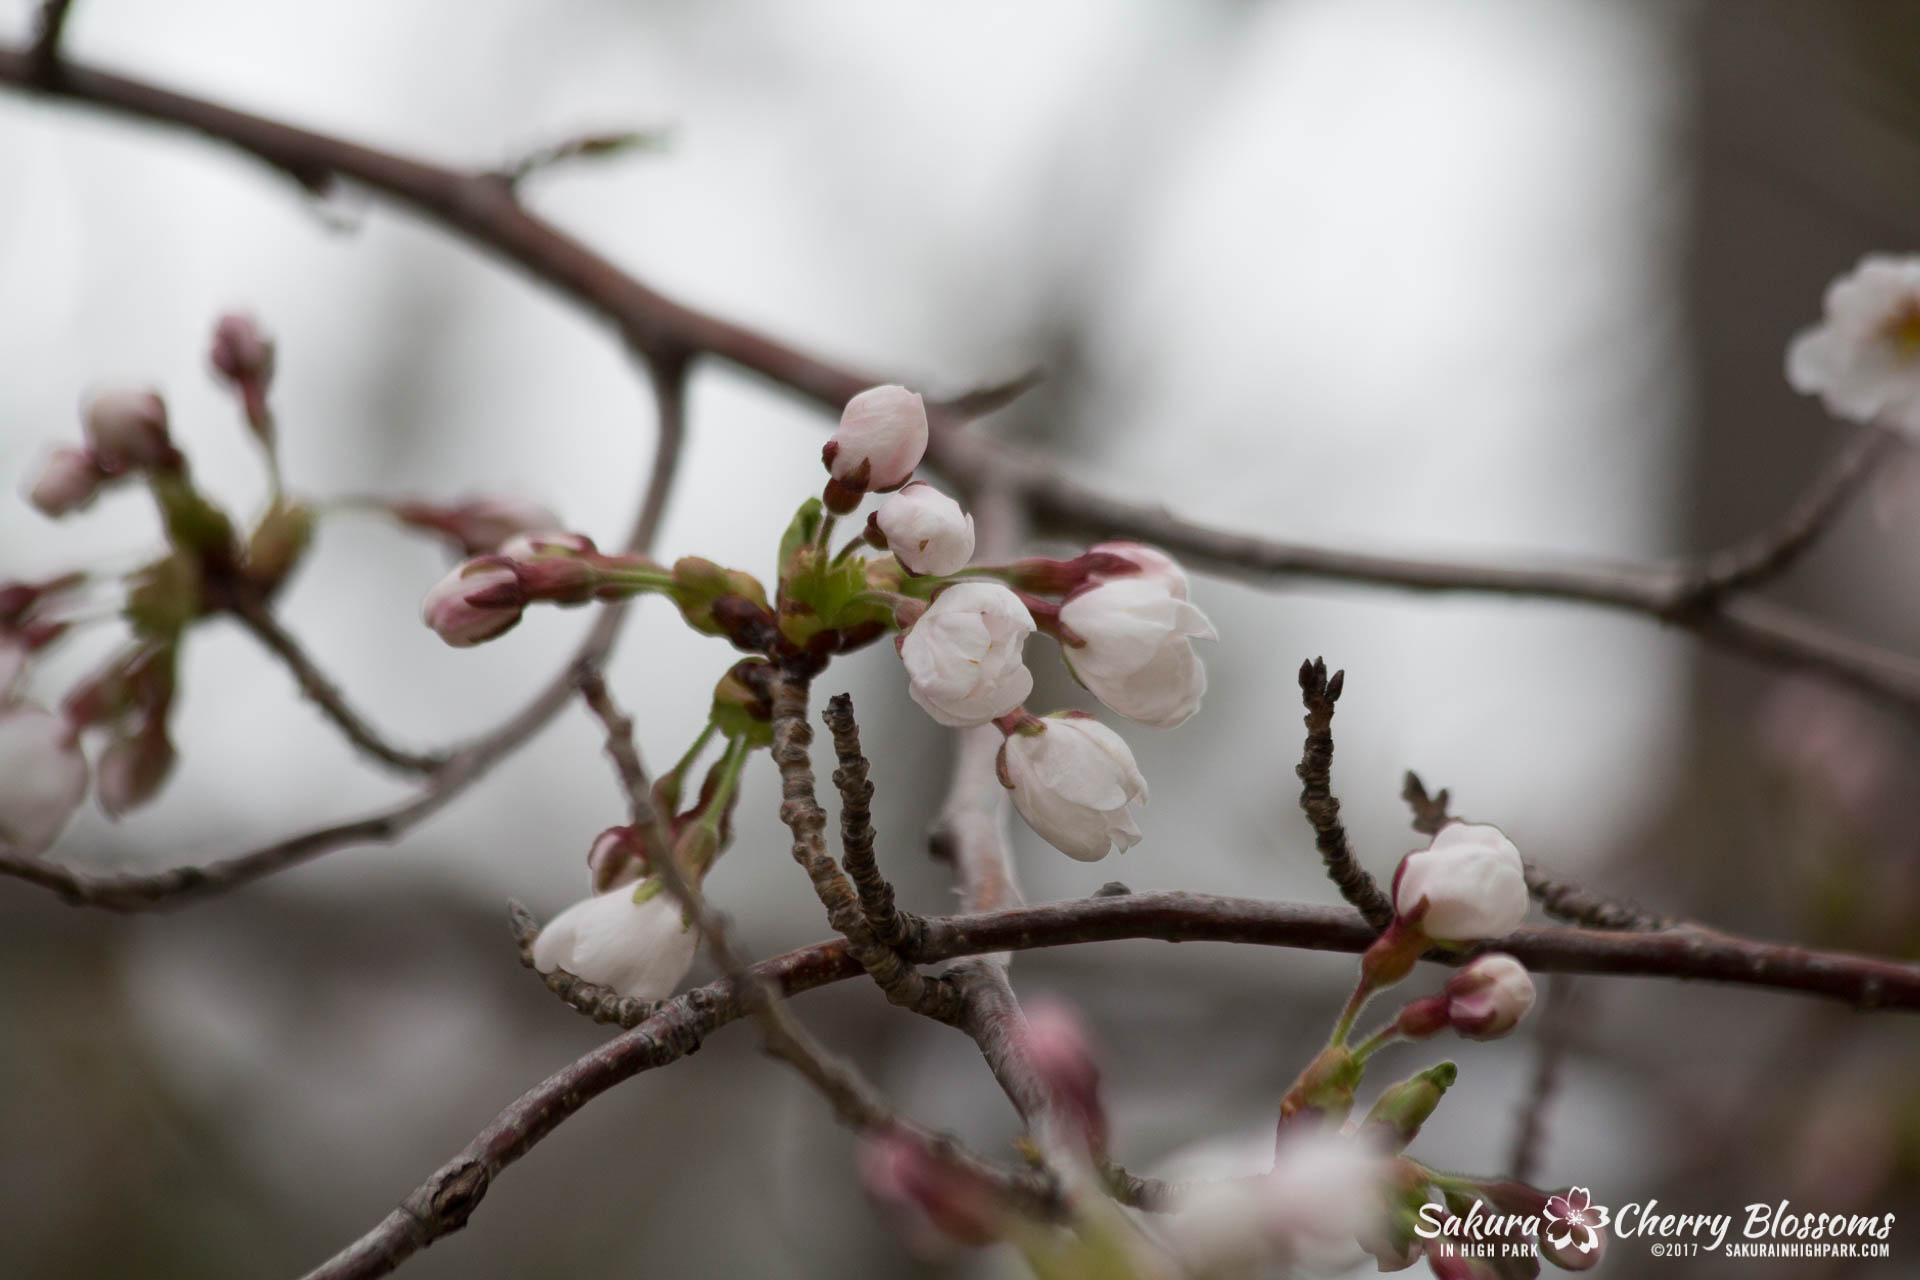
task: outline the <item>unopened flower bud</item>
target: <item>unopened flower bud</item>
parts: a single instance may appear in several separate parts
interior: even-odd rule
[[[765,646],[775,622],[763,585],[753,575],[703,558],[689,556],[676,561],[672,568],[673,586],[670,593],[688,625],[703,633],[725,636],[739,647],[752,650]]]
[[[591,890],[597,895],[637,881],[648,872],[647,853],[644,842],[636,828],[629,826],[616,826],[603,831],[591,844],[587,857]]]
[[[497,557],[484,557],[459,565],[429,591],[422,604],[422,620],[452,647],[468,647],[500,635],[519,623],[527,600],[512,564]]]
[[[246,548],[243,570],[249,582],[263,594],[272,594],[298,564],[311,542],[314,521],[311,510],[300,504],[278,499],[270,508],[250,535]]]
[[[1290,1134],[1278,1144],[1273,1170],[1263,1181],[1262,1197],[1266,1205],[1265,1229],[1272,1244],[1299,1268],[1324,1271],[1350,1267],[1360,1253],[1358,1238],[1375,1234],[1384,1215],[1383,1187],[1390,1174],[1390,1164],[1368,1140],[1329,1129]]]
[[[1022,1045],[1026,1061],[1048,1089],[1072,1137],[1097,1159],[1105,1153],[1108,1134],[1107,1120],[1100,1096],[1100,1073],[1087,1035],[1076,1012],[1066,1004],[1042,1000],[1028,1003]]]
[[[1463,1037],[1476,1040],[1491,1040],[1508,1034],[1534,1005],[1535,987],[1526,969],[1517,959],[1502,952],[1482,955],[1451,976],[1444,987],[1449,1025]]]
[[[450,506],[414,501],[396,502],[391,509],[398,520],[413,527],[438,533],[457,545],[463,555],[471,557],[495,552],[516,535],[561,530],[565,525],[553,511],[541,504],[511,497],[493,496],[472,499]]]
[[[117,820],[132,810],[148,802],[157,794],[175,763],[176,753],[162,718],[153,717],[139,731],[129,736],[116,738],[100,756],[96,772],[96,795],[101,810],[111,819]]]
[[[1008,736],[997,759],[1000,776],[1023,820],[1053,846],[1079,861],[1100,861],[1112,848],[1124,852],[1142,838],[1129,806],[1148,802],[1148,787],[1126,742],[1114,730],[1083,714],[1066,713],[1025,722]]]
[[[928,1147],[919,1137],[891,1126],[866,1134],[857,1149],[860,1178],[867,1192],[875,1201],[903,1215],[923,1246],[934,1242],[923,1239],[929,1231],[957,1243],[976,1246],[992,1243],[1003,1236],[1014,1217],[994,1187]]]
[[[922,482],[911,482],[883,502],[873,519],[888,548],[903,567],[913,574],[946,575],[956,573],[971,560],[975,545],[974,522],[953,499]]]
[[[1457,1079],[1457,1067],[1452,1062],[1443,1062],[1388,1088],[1369,1111],[1361,1127],[1361,1136],[1375,1141],[1381,1150],[1398,1153],[1413,1141],[1446,1092]]]
[[[864,493],[893,491],[906,483],[923,457],[929,441],[928,421],[922,397],[896,385],[873,387],[854,396],[846,405],[839,425],[823,450],[823,460],[832,477],[827,494],[828,508],[842,514],[855,509]]]
[[[159,395],[150,391],[113,391],[100,394],[89,402],[83,415],[83,430],[92,456],[103,470],[113,472],[146,468],[173,468],[180,459],[170,440],[166,407]]]
[[[1441,828],[1427,848],[1405,856],[1396,873],[1392,892],[1399,917],[1416,923],[1425,934],[1436,941],[1456,943],[1501,937],[1515,929],[1526,916],[1529,898],[1522,861],[1516,847],[1495,826],[1455,822]]]
[[[1036,629],[1032,616],[1013,591],[992,582],[962,582],[943,590],[899,642],[899,650],[909,678],[911,697],[938,722],[953,728],[981,725],[1018,707],[1032,690],[1032,677],[1022,661],[1023,642]]]
[[[1112,578],[1070,597],[1060,608],[1059,623],[1069,636],[1061,651],[1074,677],[1114,711],[1152,727],[1168,728],[1180,724],[1197,711],[1207,685],[1205,670],[1191,645],[1194,639],[1217,639],[1217,633],[1202,611],[1174,592],[1165,576],[1130,575]]]
[[[594,541],[584,535],[562,532],[542,532],[516,535],[503,543],[496,555],[511,564],[521,589],[529,600],[540,600],[563,605],[583,604],[595,598],[602,584],[602,575],[595,561],[599,556]]]
[[[1088,557],[1109,556],[1125,563],[1141,578],[1160,583],[1174,598],[1188,600],[1188,579],[1183,569],[1173,557],[1155,548],[1134,542],[1114,541],[1095,545],[1089,549]],[[1092,576],[1095,582],[1128,575],[1110,569],[1096,570]]]
[[[756,746],[770,745],[772,740],[771,703],[774,669],[771,663],[761,658],[748,658],[736,663],[716,684],[709,719],[726,738],[745,740]]]
[[[544,973],[558,969],[609,988],[623,996],[652,1001],[666,999],[686,975],[698,946],[699,933],[685,922],[680,904],[670,894],[658,893],[636,904],[634,890],[624,884],[574,904],[545,926],[534,941],[531,954],[536,969]]]
[[[215,326],[210,354],[211,365],[225,378],[236,385],[257,382],[264,387],[272,378],[275,360],[275,345],[264,334],[253,316],[238,312],[222,315]]]
[[[62,719],[37,706],[22,703],[0,711],[0,840],[21,854],[38,854],[53,844],[86,794],[89,770],[69,727]]]
[[[107,476],[88,453],[79,449],[67,447],[58,449],[49,457],[28,495],[32,504],[44,514],[56,518],[89,505],[98,494]]]
[[[251,429],[270,449],[273,444],[273,419],[267,405],[267,395],[274,371],[275,349],[273,342],[264,335],[254,318],[241,312],[221,316],[215,328],[209,357],[215,370],[239,392],[245,417]]]

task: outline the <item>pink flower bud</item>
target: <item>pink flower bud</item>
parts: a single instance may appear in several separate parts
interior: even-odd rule
[[[83,416],[83,429],[91,455],[104,471],[113,472],[145,468],[170,468],[177,465],[179,456],[170,440],[166,407],[159,395],[150,391],[111,391],[95,397],[88,403]]]
[[[1074,677],[1112,710],[1152,727],[1168,728],[1182,723],[1197,711],[1207,684],[1205,671],[1190,642],[1196,639],[1217,639],[1217,632],[1199,609],[1174,592],[1168,578],[1141,574],[1111,578],[1071,597],[1060,607],[1059,622],[1069,636],[1061,651]]]
[[[1534,1005],[1535,987],[1526,969],[1516,958],[1503,953],[1491,953],[1481,956],[1451,976],[1444,987],[1448,1024],[1461,1036],[1476,1040],[1491,1040],[1508,1034]]]
[[[87,452],[74,448],[60,448],[50,456],[28,495],[33,505],[46,515],[56,518],[89,505],[98,494],[106,475]]]
[[[975,545],[974,522],[953,499],[922,482],[912,482],[887,499],[873,518],[889,549],[904,568],[914,574],[946,575],[956,573],[971,560]]]
[[[215,326],[210,354],[211,363],[216,371],[229,381],[243,387],[255,383],[263,392],[273,376],[275,360],[275,344],[264,335],[257,322],[251,315],[236,312],[222,315]]]
[[[846,405],[839,425],[822,452],[835,486],[854,499],[844,510],[857,506],[859,495],[869,492],[886,492],[903,487],[923,458],[929,439],[929,427],[922,397],[899,386],[889,385],[869,389],[854,396]]]
[[[53,844],[86,794],[89,770],[67,724],[60,718],[32,704],[15,704],[0,713],[0,842],[23,854],[38,854]]]
[[[96,795],[102,812],[114,821],[151,800],[162,786],[176,759],[175,750],[167,734],[164,720],[156,719],[135,734],[114,740],[101,755],[97,766]]]
[[[519,623],[527,600],[512,564],[497,557],[483,557],[459,565],[429,591],[422,604],[422,620],[452,647],[468,647],[500,635]]]
[[[503,543],[497,556],[510,562],[526,598],[568,605],[581,604],[593,599],[602,582],[602,575],[593,561],[598,555],[596,545],[587,536],[561,532],[519,534]]]
[[[1496,826],[1455,822],[1442,828],[1426,849],[1406,855],[1395,874],[1393,892],[1397,912],[1403,920],[1415,920],[1426,936],[1441,942],[1463,942],[1501,937],[1515,929],[1526,916],[1529,899],[1523,865],[1517,849]]]
[[[615,826],[601,833],[593,842],[587,856],[591,889],[597,894],[637,882],[647,871],[646,851],[637,831],[632,826]]]
[[[1123,853],[1142,838],[1128,806],[1147,803],[1148,787],[1125,740],[1106,726],[1087,716],[1060,715],[1032,721],[1009,735],[999,755],[999,771],[1023,820],[1053,846],[1079,861],[1100,861],[1115,847]]]
[[[857,1154],[862,1184],[875,1201],[902,1214],[920,1237],[932,1233],[966,1245],[986,1245],[1001,1238],[1010,1222],[1010,1211],[1001,1202],[995,1189],[931,1150],[918,1137],[891,1127],[867,1133],[861,1140]]]
[[[1171,595],[1180,600],[1188,599],[1188,579],[1183,569],[1174,558],[1155,548],[1133,542],[1118,541],[1099,544],[1089,548],[1089,555],[1106,555],[1116,557],[1134,566],[1140,577],[1161,583]],[[1124,575],[1108,571],[1094,573],[1095,581],[1101,581]]]
[[[1028,1003],[1022,1047],[1025,1059],[1051,1092],[1055,1107],[1071,1133],[1095,1157],[1105,1154],[1109,1127],[1100,1096],[1100,1074],[1088,1037],[1074,1009],[1059,1002],[1041,1000]]]

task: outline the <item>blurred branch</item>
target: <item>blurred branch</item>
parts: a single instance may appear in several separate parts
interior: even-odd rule
[[[1538,1174],[1545,1144],[1547,1112],[1558,1089],[1561,1069],[1577,1024],[1580,990],[1572,976],[1557,973],[1547,984],[1545,1008],[1536,1025],[1536,1055],[1534,1073],[1520,1111],[1509,1168],[1511,1178],[1529,1183]]]
[[[450,756],[421,791],[399,804],[366,817],[304,833],[231,858],[151,872],[84,872],[47,859],[0,848],[0,876],[12,876],[48,888],[71,904],[127,912],[168,908],[226,891],[332,851],[353,846],[391,842],[456,798],[500,761],[544,728],[573,696],[582,675],[595,671],[613,647],[628,607],[625,601],[605,605],[568,664],[513,717]],[[685,361],[670,356],[648,361],[657,403],[657,436],[647,484],[626,548],[637,553],[650,547],[665,510],[685,435]]]
[[[694,1052],[706,1035],[750,1012],[741,984],[728,977],[667,1000],[641,1024],[558,1071],[505,1109],[479,1136],[417,1189],[375,1229],[308,1276],[307,1280],[345,1280],[385,1275],[411,1254],[463,1225],[496,1176],[600,1093],[636,1074]],[[920,964],[989,952],[1127,938],[1153,938],[1173,942],[1205,940],[1359,953],[1376,938],[1369,924],[1351,909],[1275,903],[1184,893],[1154,893],[1075,900],[984,914],[927,920],[927,939],[909,958]],[[1828,996],[1863,1007],[1920,1011],[1920,965],[1757,942],[1690,928],[1645,935],[1546,927],[1521,930],[1495,944],[1537,971],[1693,978]],[[814,944],[752,966],[750,982],[781,998],[864,975],[842,939]],[[1161,1188],[1123,1175],[1114,1181],[1149,1202]]]
[[[281,626],[266,603],[249,591],[233,591],[226,608],[265,647],[280,658],[294,676],[301,689],[352,744],[371,757],[401,771],[431,774],[447,763],[445,754],[410,752],[390,744],[345,702],[344,695],[309,657],[296,639]]]
[[[71,11],[73,0],[43,0],[36,13],[34,38],[29,54],[35,74],[43,81],[50,81],[59,77],[61,66],[61,43]]]
[[[1252,581],[1301,577],[1427,592],[1456,592],[1579,602],[1647,616],[1735,652],[1776,665],[1817,670],[1920,716],[1920,660],[1846,637],[1791,611],[1744,596],[1785,570],[1831,521],[1880,451],[1865,444],[1846,450],[1775,529],[1721,553],[1675,563],[1570,562],[1540,567],[1489,565],[1376,555],[1280,541],[1214,528],[1080,485],[1041,460],[956,427],[1030,385],[1031,374],[1002,387],[931,407],[935,430],[928,460],[964,490],[1001,485],[1043,524],[1110,537],[1120,535],[1155,543],[1201,567]],[[656,360],[711,355],[748,369],[832,411],[881,378],[833,364],[659,294],[519,203],[497,175],[441,167],[285,124],[125,77],[63,62],[56,80],[39,77],[31,49],[0,47],[0,84],[195,130],[248,152],[315,191],[338,179],[351,179],[483,245],[614,324],[631,348]]]

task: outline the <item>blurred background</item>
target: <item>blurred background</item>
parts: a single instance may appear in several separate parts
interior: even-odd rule
[[[1911,249],[1920,191],[1920,11],[1901,3],[1450,0],[1062,3],[271,2],[81,0],[67,46],[75,56],[281,118],[452,163],[492,166],[585,129],[663,128],[665,149],[536,176],[527,200],[669,294],[832,357],[949,394],[1043,363],[1046,386],[989,424],[1112,490],[1251,531],[1354,548],[1502,561],[1551,554],[1645,558],[1710,548],[1772,520],[1845,435],[1781,378],[1784,344],[1863,251]],[[587,843],[623,811],[588,717],[571,710],[487,782],[393,847],[352,849],[179,913],[126,918],[69,909],[37,888],[0,882],[0,1261],[8,1276],[297,1275],[367,1228],[522,1090],[605,1037],[522,971],[503,923],[509,895],[547,916],[584,893]],[[1920,827],[1912,727],[1836,690],[1728,658],[1643,620],[1561,605],[1199,580],[1194,595],[1219,626],[1208,706],[1177,731],[1126,730],[1154,791],[1136,850],[1089,867],[1016,833],[1029,897],[1084,896],[1105,881],[1332,902],[1295,800],[1300,658],[1346,668],[1334,782],[1363,860],[1383,875],[1414,842],[1397,792],[1409,766],[1550,869],[1670,912],[1757,934],[1911,956],[1920,950]],[[653,437],[650,397],[609,333],[461,242],[349,192],[319,203],[259,167],[183,134],[0,95],[0,483],[17,492],[76,425],[83,394],[127,382],[161,388],[197,474],[242,514],[266,500],[258,458],[204,357],[215,316],[250,308],[281,343],[276,399],[290,484],[305,495],[515,493],[608,542],[625,528]],[[1791,1198],[1798,1208],[1920,1215],[1920,1044],[1911,1020],[1702,985],[1590,980],[1556,984],[1535,1029],[1491,1045],[1446,1044],[1464,1076],[1415,1150],[1446,1167],[1506,1169],[1543,1024],[1569,1028],[1538,1148],[1539,1180],[1696,1212]],[[412,1277],[977,1275],[993,1258],[917,1259],[865,1202],[827,1109],[739,1029],[594,1103],[497,1182],[470,1226],[407,1265]],[[1119,1158],[1136,1171],[1254,1169],[1276,1099],[1338,1010],[1352,961],[1283,951],[1137,942],[1020,955],[1016,988],[1076,1002],[1102,1043]],[[392,802],[405,786],[360,762],[247,636],[224,622],[194,632],[182,667],[181,766],[158,802],[117,825],[86,811],[56,851],[75,866],[148,868],[211,859]],[[439,549],[365,515],[338,515],[282,599],[282,617],[379,726],[407,744],[443,745],[497,721],[555,671],[590,618],[546,609],[497,644],[454,652],[418,623],[418,598],[446,567]],[[693,386],[688,461],[657,549],[765,570],[792,507],[817,484],[823,417],[742,374],[703,364]],[[801,1016],[926,1121],[1003,1152],[1012,1117],[970,1044],[851,983],[804,998]],[[1899,458],[1778,595],[1908,653],[1920,642],[1920,468]],[[948,877],[922,853],[950,751],[882,648],[835,666],[822,692],[853,689],[876,767],[883,864],[918,911],[950,905]],[[730,654],[652,606],[640,608],[609,671],[655,762],[683,749]],[[749,775],[737,842],[709,886],[763,955],[828,932],[777,827],[771,768]],[[16,499],[0,503],[0,579],[139,562],[159,537],[148,503],[126,492],[56,526]],[[104,624],[35,670],[33,696],[50,702],[114,645]],[[1046,657],[1035,705],[1092,705]],[[0,0],[0,32],[24,39],[34,5]],[[1819,1275],[1821,1264],[1744,1262],[1738,1275]],[[1891,1274],[1920,1247],[1896,1227]]]

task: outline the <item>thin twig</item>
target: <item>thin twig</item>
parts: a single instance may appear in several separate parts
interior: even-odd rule
[[[863,913],[877,942],[896,950],[912,945],[918,921],[898,908],[893,887],[880,870],[875,853],[876,834],[871,822],[871,801],[875,790],[869,778],[870,764],[864,755],[850,694],[844,693],[831,697],[823,717],[835,744],[837,767],[832,778],[841,801],[840,818],[841,862],[857,893]]]
[[[1343,689],[1344,671],[1336,671],[1329,677],[1324,659],[1317,658],[1302,663],[1299,674],[1307,733],[1297,774],[1303,784],[1298,802],[1313,831],[1327,873],[1344,898],[1377,928],[1383,930],[1394,920],[1395,910],[1392,902],[1355,857],[1340,817],[1340,803],[1331,791],[1331,767],[1334,749],[1331,725],[1336,703]]]
[[[657,150],[665,145],[665,133],[649,130],[620,130],[581,134],[531,150],[493,173],[494,178],[512,188],[516,188],[536,174],[580,160],[600,160],[636,151]]]
[[[226,607],[259,642],[278,657],[295,678],[304,693],[353,745],[369,756],[399,771],[429,774],[445,766],[448,758],[444,753],[416,753],[391,745],[361,716],[350,707],[338,687],[319,669],[296,639],[282,627],[265,602],[249,592],[234,592]]]
[[[1404,776],[1402,798],[1412,811],[1412,829],[1431,838],[1450,820],[1449,808],[1450,792],[1444,788],[1434,795],[1429,795],[1421,779],[1410,769]]]
[[[1427,592],[1457,592],[1579,602],[1647,616],[1759,661],[1822,672],[1920,716],[1920,660],[1846,637],[1791,611],[1750,598],[1745,592],[1786,568],[1831,521],[1879,451],[1845,452],[1778,526],[1725,552],[1675,564],[1568,563],[1544,567],[1482,565],[1350,552],[1235,533],[1182,519],[1158,507],[1119,499],[1071,481],[1047,463],[978,434],[951,429],[970,416],[999,407],[1007,396],[987,393],[933,406],[936,427],[928,460],[963,490],[1002,484],[1050,527],[1154,542],[1198,567],[1245,579],[1306,578]],[[709,354],[754,372],[836,412],[853,394],[885,379],[828,363],[749,329],[692,309],[650,289],[553,225],[525,210],[494,175],[444,168],[291,126],[135,80],[63,61],[57,81],[43,81],[28,49],[0,47],[0,83],[187,128],[242,149],[317,191],[339,176],[352,180],[487,247],[614,324],[633,348],[644,353]]]

